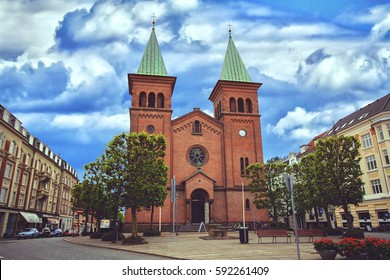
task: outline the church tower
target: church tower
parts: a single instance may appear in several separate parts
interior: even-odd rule
[[[213,103],[214,111],[214,118],[223,123],[224,127],[224,135],[225,179],[224,186],[233,193],[228,190],[226,200],[227,205],[233,205],[237,204],[237,197],[238,192],[234,192],[235,189],[241,190],[242,183],[247,187],[246,171],[246,167],[251,164],[258,162],[263,163],[263,158],[259,108],[257,91],[262,84],[258,83],[252,82],[250,77],[235,45],[231,36],[231,30],[229,30],[229,36],[228,43],[221,75],[212,92],[209,98]],[[229,207],[227,210],[228,219],[234,214],[229,211],[236,211]],[[247,190],[247,196],[249,199],[249,190]]]
[[[167,143],[167,147],[165,161],[168,166],[170,166],[171,150],[171,119],[172,115],[171,100],[176,80],[176,77],[168,76],[155,32],[153,20],[153,26],[152,31],[137,72],[136,74],[128,74],[128,78],[129,92],[132,97],[132,101],[130,110],[130,132],[144,132],[157,134],[161,133],[165,136]]]

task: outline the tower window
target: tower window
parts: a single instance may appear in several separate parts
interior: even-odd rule
[[[246,210],[250,210],[250,203],[249,199],[246,199],[245,202],[245,206]]]
[[[241,157],[240,160],[240,166],[241,176],[243,176],[243,177],[247,175],[248,175],[247,167],[249,166],[249,161],[247,157]]]
[[[164,108],[164,97],[163,93],[159,93],[157,97],[157,108]]]
[[[201,125],[200,121],[196,120],[195,122],[194,120],[193,127],[193,134],[200,134],[202,133],[201,129]]]
[[[248,113],[252,113],[252,103],[251,99],[246,99],[246,112]]]
[[[245,112],[244,105],[244,100],[241,98],[239,98],[238,101],[238,112]]]
[[[146,107],[146,94],[145,92],[141,92],[139,98],[139,107]]]
[[[148,107],[151,108],[155,108],[156,97],[155,94],[156,93],[150,92],[148,98]]]
[[[236,112],[236,100],[234,98],[230,98],[229,103],[230,108],[230,112]]]

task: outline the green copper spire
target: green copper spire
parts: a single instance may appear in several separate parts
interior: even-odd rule
[[[153,75],[162,76],[167,76],[167,72],[159,46],[155,32],[153,27],[152,31],[141,62],[137,72],[137,74]]]
[[[236,81],[251,82],[251,79],[245,66],[240,56],[236,47],[235,46],[231,36],[231,31],[229,28],[229,39],[227,48],[224,61],[222,72],[220,78],[220,80]]]

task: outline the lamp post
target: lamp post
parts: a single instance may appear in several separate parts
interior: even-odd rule
[[[296,245],[297,251],[297,257],[299,261],[300,259],[299,238],[298,234],[297,225],[297,221],[295,213],[294,197],[293,193],[293,189],[294,177],[289,175],[284,175],[284,178],[286,186],[291,197],[292,210],[294,226],[294,232]]]

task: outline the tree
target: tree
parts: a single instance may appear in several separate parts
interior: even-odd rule
[[[264,164],[256,163],[247,167],[248,172],[249,184],[252,188],[251,192],[253,196],[253,201],[258,209],[268,209],[269,212],[273,214],[273,220],[278,221],[278,216],[286,214],[289,203],[289,197],[287,194],[287,189],[284,184],[283,175],[286,169],[286,165],[282,163],[270,163],[272,162]]]
[[[105,152],[104,171],[107,175],[108,181],[108,185],[112,188],[118,206],[123,206],[131,210],[132,222],[132,237],[136,238],[138,233],[136,212],[143,207],[151,205],[150,195],[154,195],[158,193],[157,189],[165,189],[168,180],[167,177],[168,168],[165,164],[163,159],[165,155],[166,145],[165,139],[162,135],[158,135],[142,133],[123,133],[116,136],[107,144],[107,148]],[[155,203],[162,204],[166,197],[166,191],[165,195],[161,195],[152,200]]]
[[[333,136],[319,140],[315,153],[318,161],[321,164],[320,168],[322,185],[333,195],[332,201],[332,205],[342,207],[346,216],[349,231],[353,228],[352,216],[350,213],[348,205],[351,204],[357,205],[363,201],[364,192],[362,188],[363,184],[361,177],[362,173],[359,163],[361,159],[359,151],[360,143],[354,136]]]

